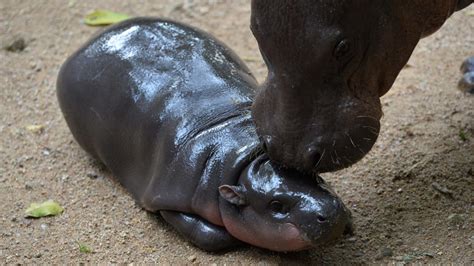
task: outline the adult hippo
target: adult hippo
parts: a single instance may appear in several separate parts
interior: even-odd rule
[[[472,0],[273,0],[252,0],[251,28],[257,40],[264,59],[268,67],[268,76],[253,104],[253,117],[260,137],[271,160],[288,167],[306,171],[324,172],[337,170],[352,165],[363,157],[372,147],[378,137],[382,112],[379,98],[389,90],[397,76],[406,63],[420,39],[436,31],[454,12],[472,4]]]
[[[255,131],[250,112],[256,82],[244,64],[225,46],[208,35],[182,24],[150,18],[140,18],[127,21],[112,27],[91,40],[65,62],[60,71],[57,84],[57,94],[65,119],[75,138],[85,150],[105,164],[144,209],[153,212],[158,212],[175,228],[196,245],[206,250],[218,250],[228,248],[243,242],[275,251],[293,251],[332,243],[351,227],[350,214],[342,202],[321,178],[301,174],[293,170],[280,169],[261,153],[260,143]]]

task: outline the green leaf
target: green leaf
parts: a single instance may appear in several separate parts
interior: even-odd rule
[[[25,212],[26,216],[28,217],[39,218],[49,216],[55,216],[63,212],[64,209],[57,203],[51,200],[41,203],[32,203],[29,207]]]
[[[460,129],[459,134],[460,139],[464,142],[468,140],[468,136],[466,134],[463,129]]]
[[[93,252],[92,248],[83,243],[78,242],[79,247],[79,251],[82,253],[91,253]]]
[[[112,12],[111,11],[103,10],[96,10],[91,13],[87,14],[84,19],[84,23],[91,26],[103,26],[113,24],[120,22],[129,18],[129,16],[125,14]]]

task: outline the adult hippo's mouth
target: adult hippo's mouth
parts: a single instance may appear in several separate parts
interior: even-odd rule
[[[260,99],[270,100],[266,105],[278,104],[270,108],[263,108],[254,112],[253,117],[261,126],[256,128],[261,137],[262,147],[274,161],[286,167],[308,172],[312,171],[321,172],[333,171],[345,168],[359,161],[369,152],[376,141],[380,130],[380,120],[382,113],[379,99],[373,99],[373,103],[347,97],[340,100],[338,104],[323,106],[312,112],[310,110],[293,108],[286,110],[281,110],[277,100],[271,101],[277,93],[270,91],[263,91],[256,100],[254,108],[261,108]],[[293,116],[293,120],[285,116]],[[307,113],[312,113],[308,117]]]
[[[257,40],[263,57],[268,67],[268,76],[258,92],[252,108],[252,115],[263,146],[271,160],[287,167],[306,172],[326,172],[345,168],[357,162],[370,151],[379,134],[382,112],[379,98],[389,90],[421,38],[435,32],[453,12],[469,5],[473,0],[462,0],[432,1],[428,0],[406,1],[347,0],[343,1],[323,0],[319,1],[307,0],[276,1],[272,0],[252,0],[251,28]]]

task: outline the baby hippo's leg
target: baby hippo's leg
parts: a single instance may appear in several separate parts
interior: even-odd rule
[[[160,211],[160,213],[165,220],[189,240],[198,247],[207,251],[217,251],[226,249],[241,245],[241,242],[229,234],[225,228],[210,223],[199,216],[195,215],[171,211]]]

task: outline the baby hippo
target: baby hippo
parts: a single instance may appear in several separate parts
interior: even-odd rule
[[[57,93],[61,109],[72,133],[79,144],[94,157],[103,162],[144,209],[158,213],[178,231],[200,248],[211,251],[229,248],[244,242],[275,251],[295,251],[332,243],[351,227],[350,213],[341,201],[320,177],[308,176],[292,170],[281,169],[262,154],[259,141],[250,113],[256,81],[247,68],[228,48],[210,36],[188,26],[168,21],[146,18],[138,18],[121,23],[96,36],[66,61],[60,71],[57,83]]]

